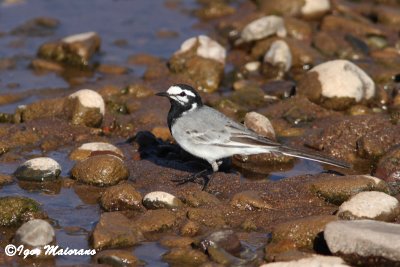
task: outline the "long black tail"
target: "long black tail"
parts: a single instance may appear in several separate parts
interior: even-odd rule
[[[317,153],[306,151],[301,149],[288,147],[284,146],[280,146],[278,151],[283,154],[286,155],[310,160],[335,166],[343,168],[352,168],[352,165],[346,162],[331,158],[324,155],[321,155]]]

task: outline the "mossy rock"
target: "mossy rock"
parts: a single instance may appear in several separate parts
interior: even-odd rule
[[[28,198],[15,196],[9,196],[5,197],[0,197],[0,226],[7,226],[16,225],[22,222],[25,214],[28,213],[36,212],[40,211],[40,204],[33,200]]]

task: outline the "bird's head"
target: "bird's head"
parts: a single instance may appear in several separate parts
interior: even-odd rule
[[[196,109],[202,106],[203,104],[200,96],[196,90],[190,86],[185,84],[175,84],[170,87],[166,92],[162,92],[155,94],[158,96],[168,97],[171,103],[171,106],[177,108],[183,112]]]

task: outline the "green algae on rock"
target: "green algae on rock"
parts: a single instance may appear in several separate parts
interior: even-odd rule
[[[12,196],[0,197],[0,226],[8,226],[17,225],[23,222],[24,220],[29,219],[29,213],[35,213],[40,211],[40,204],[34,200],[26,197]]]

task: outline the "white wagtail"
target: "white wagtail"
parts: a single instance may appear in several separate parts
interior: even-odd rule
[[[171,105],[167,119],[168,126],[172,135],[178,144],[187,152],[197,157],[205,160],[211,164],[213,172],[217,172],[222,161],[219,160],[238,154],[247,155],[265,153],[280,153],[291,156],[315,161],[349,169],[350,165],[344,162],[324,156],[307,152],[301,149],[289,147],[259,135],[241,124],[234,121],[218,111],[203,104],[200,96],[197,91],[190,86],[185,84],[177,84],[172,86],[165,92],[160,92],[155,95],[169,98]],[[199,175],[204,177],[205,170],[192,176],[190,178],[176,181],[183,183],[190,181],[194,181]]]

